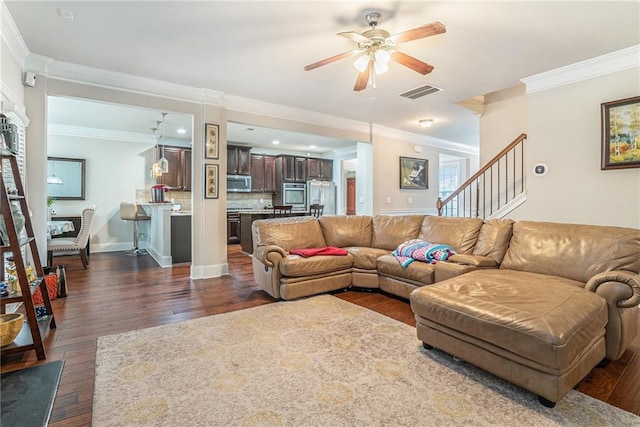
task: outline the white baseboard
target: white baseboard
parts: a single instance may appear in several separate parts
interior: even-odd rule
[[[419,209],[407,209],[403,210],[385,209],[381,209],[378,214],[381,215],[397,216],[402,215],[437,215],[437,208],[421,208]]]
[[[522,193],[521,193],[487,218],[488,219],[497,219],[504,218],[508,214],[524,203],[527,199],[526,194],[526,190]]]
[[[172,266],[172,257],[170,256],[164,256],[162,255],[157,251],[153,248],[148,248],[147,250],[150,256],[158,263],[160,267],[166,268]]]
[[[190,274],[191,279],[200,279],[220,277],[228,274],[228,266],[227,262],[222,264],[203,266],[194,266],[192,263]]]
[[[91,244],[90,248],[90,252],[93,253],[127,251],[133,248],[133,242],[115,242],[117,243]],[[146,245],[139,245],[140,249],[146,249]]]

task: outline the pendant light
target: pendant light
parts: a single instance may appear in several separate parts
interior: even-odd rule
[[[152,165],[150,176],[153,178],[157,178],[162,176],[162,171],[160,167],[159,162],[154,162]],[[153,127],[155,128],[151,128],[157,146],[158,140],[158,138],[156,134],[158,127]],[[160,122],[156,121],[157,125],[158,126]]]
[[[62,179],[61,178],[56,176],[55,173],[55,161],[51,159],[52,170],[52,174],[51,176],[47,176],[46,180],[47,184],[62,185],[63,183]]]
[[[169,171],[169,164],[168,160],[164,157],[165,129],[165,118],[167,114],[167,113],[163,112],[162,115],[162,122],[158,122],[162,124],[162,138],[161,157],[158,161],[158,165],[160,170],[164,173],[168,173]]]

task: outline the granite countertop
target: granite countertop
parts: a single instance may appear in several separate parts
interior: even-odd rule
[[[191,216],[191,211],[173,211],[175,212],[171,212],[171,216]]]

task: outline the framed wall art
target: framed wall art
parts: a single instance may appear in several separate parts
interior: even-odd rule
[[[219,126],[215,124],[211,124],[207,123],[205,126],[205,159],[219,159],[219,141],[218,137],[219,133]]]
[[[219,190],[218,177],[218,165],[205,164],[205,199],[218,199],[219,195],[218,190]]]
[[[428,189],[428,160],[424,159],[404,157],[400,157],[400,189]]]
[[[609,169],[640,168],[640,96],[600,104],[601,106],[602,145],[601,164],[601,170]]]

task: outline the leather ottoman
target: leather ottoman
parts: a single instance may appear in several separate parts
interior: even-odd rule
[[[417,322],[417,335],[427,349],[434,347],[453,355],[537,394],[542,404],[551,407],[576,385],[605,357],[606,351],[604,336],[607,319],[607,304],[603,298],[580,287],[581,283],[568,279],[534,273],[500,269],[476,271],[414,290],[409,297]]]

